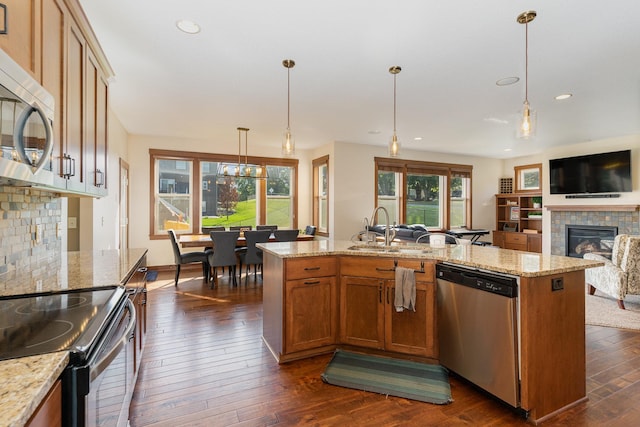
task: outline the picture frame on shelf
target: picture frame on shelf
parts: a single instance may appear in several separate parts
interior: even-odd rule
[[[519,206],[515,206],[510,208],[510,220],[516,220],[516,221],[520,219],[520,208]]]

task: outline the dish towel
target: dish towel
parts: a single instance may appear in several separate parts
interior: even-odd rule
[[[400,267],[396,267],[395,272],[395,296],[394,305],[397,312],[403,312],[405,309],[415,311],[416,290],[414,269]]]

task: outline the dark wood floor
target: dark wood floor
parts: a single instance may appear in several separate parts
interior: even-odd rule
[[[178,288],[174,288],[171,273],[161,273],[156,281],[149,283],[149,305],[148,338],[131,408],[131,426],[285,426],[298,425],[321,426],[477,426],[528,425],[521,418],[463,381],[452,376],[451,385],[454,403],[439,406],[328,385],[321,381],[320,376],[331,355],[316,357],[279,366],[261,341],[262,287],[251,280],[247,286],[230,287],[224,279],[215,291],[203,284],[201,278],[191,278],[184,273]],[[542,425],[587,426],[640,426],[640,332],[592,326],[587,326],[587,386],[589,401],[548,420]]]

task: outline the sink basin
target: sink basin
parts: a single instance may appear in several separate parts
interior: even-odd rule
[[[347,248],[347,249],[353,251],[365,252],[386,253],[391,253],[412,254],[417,255],[431,253],[431,250],[427,248],[412,247],[394,246],[385,246],[363,245],[355,245]]]

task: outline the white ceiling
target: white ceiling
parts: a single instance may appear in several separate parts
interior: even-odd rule
[[[281,60],[294,59],[297,65],[291,71],[291,127],[298,149],[312,148],[334,141],[386,146],[393,130],[393,76],[387,71],[392,64],[403,67],[397,78],[397,132],[404,148],[504,158],[536,153],[548,147],[640,133],[640,0],[561,0],[395,0],[233,0],[80,0],[116,75],[111,85],[111,106],[129,133],[207,139],[220,144],[237,141],[237,126],[250,127],[250,143],[279,146],[287,121],[287,71]],[[529,26],[529,100],[538,117],[537,137],[531,142],[515,138],[516,122],[524,100],[525,48],[525,26],[516,22],[517,14],[532,9],[539,15]],[[188,35],[177,30],[175,24],[178,19],[194,19],[203,29],[198,35]],[[521,77],[516,85],[498,87],[496,80],[513,76]],[[555,101],[554,96],[569,91],[575,96],[565,101]]]

